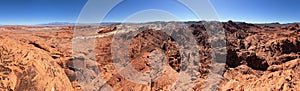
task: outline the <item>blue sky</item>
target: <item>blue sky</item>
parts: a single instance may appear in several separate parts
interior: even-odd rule
[[[22,25],[35,24],[53,22],[61,21],[72,22],[77,20],[78,15],[79,15],[82,8],[85,4],[87,0],[0,0],[0,24],[8,24],[13,25],[11,24]]]
[[[46,23],[53,22],[75,22],[78,18],[82,9],[86,5],[87,0],[0,0],[0,24],[5,25],[25,25]],[[229,21],[227,20],[242,21],[255,23],[270,22],[279,22],[283,23],[292,22],[300,22],[300,0],[210,0],[213,6],[221,21]],[[137,12],[150,9],[155,10],[162,10],[167,11],[171,14],[176,16],[180,20],[185,21],[198,20],[192,12],[181,4],[174,0],[126,0],[114,8],[107,16],[104,21],[107,22],[115,22],[122,21]],[[149,16],[156,16],[154,15],[150,15],[145,17],[146,21]]]
[[[300,20],[300,0],[211,0],[211,1],[217,12],[221,20],[229,20],[229,19],[242,21],[253,22],[280,22],[284,23],[291,22],[299,22]]]

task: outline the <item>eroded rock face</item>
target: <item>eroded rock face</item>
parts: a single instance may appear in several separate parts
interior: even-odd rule
[[[46,90],[50,91],[61,90],[65,90],[72,91],[73,89],[72,85],[71,84],[68,79],[67,75],[65,74],[63,69],[56,63],[55,63],[53,58],[42,49],[14,40],[8,37],[0,37],[0,56],[1,60],[0,65],[0,77],[1,79],[0,84],[2,84],[0,88],[0,90],[17,91],[25,90],[26,91],[30,91],[34,90],[37,91]]]
[[[124,38],[133,38],[128,49],[129,62],[136,71],[143,73],[153,72],[160,75],[151,77],[156,79],[153,79],[146,84],[142,84],[122,75],[120,70],[116,68],[115,63],[118,59],[113,59],[111,51],[112,49],[113,33],[118,30],[119,25],[108,25],[99,27],[91,26],[82,26],[78,27],[79,31],[84,31],[82,40],[86,41],[94,40],[95,47],[87,47],[86,51],[72,51],[72,40],[75,28],[71,26],[53,27],[0,27],[0,37],[0,90],[16,91],[23,90],[48,90],[53,91],[57,90],[61,91],[76,90],[95,90],[106,91],[110,90],[121,91],[155,91],[168,90],[174,87],[180,73],[186,66],[181,63],[181,59],[192,59],[199,58],[199,62],[192,63],[200,68],[196,73],[196,77],[191,79],[194,81],[192,90],[197,91],[204,90],[211,79],[213,84],[210,89],[221,90],[295,90],[299,90],[300,78],[300,28],[298,24],[270,26],[272,25],[259,25],[229,21],[221,23],[221,27],[220,31],[214,30],[210,31],[213,33],[225,32],[226,42],[216,38],[211,39],[203,22],[186,23],[190,29],[186,30],[172,30],[179,34],[187,31],[191,32],[197,43],[197,51],[199,51],[199,56],[195,56],[195,54],[183,54],[179,49],[187,46],[179,46],[179,44],[186,44],[186,41],[177,41],[169,35],[159,30],[149,29],[139,33],[134,36],[129,36],[132,32],[126,32]],[[164,59],[165,66],[160,66],[154,62],[148,60],[158,60]],[[218,46],[226,44],[226,48],[218,48],[212,49],[212,46]],[[101,77],[102,82],[92,81],[92,79],[98,79],[95,77]],[[127,27],[131,28],[140,25],[128,24]],[[213,55],[213,50],[222,50],[225,52],[215,52]],[[221,80],[214,82],[213,78],[221,78]],[[80,46],[90,46],[87,42]],[[94,28],[93,33],[87,33]],[[217,43],[212,45],[211,41]],[[122,50],[119,54],[124,54]],[[226,60],[221,58],[226,56]],[[220,66],[225,64],[226,67]],[[158,71],[150,71],[154,69]]]
[[[224,79],[219,86],[219,90],[285,90],[283,91],[292,90],[298,90],[299,88],[297,79],[299,79],[299,46],[299,33],[289,30],[296,30],[300,28],[295,24],[293,24],[284,28],[278,26],[272,27],[260,26],[254,25],[256,26],[241,27],[241,30],[239,30],[247,33],[248,34],[244,37],[236,39],[236,37],[230,35],[232,34],[228,32],[227,40],[229,40],[228,46],[237,46],[238,61],[240,61],[240,65],[236,66],[229,66],[236,62],[231,61],[227,63],[230,68],[223,74]],[[241,40],[241,42],[229,42],[234,40]],[[245,47],[238,47],[239,43]],[[233,52],[229,54],[234,54]]]
[[[227,60],[226,58],[226,64],[230,67],[236,67],[240,65],[241,63],[241,59],[238,57],[237,52],[236,50],[228,49],[227,52],[227,58],[226,56]]]

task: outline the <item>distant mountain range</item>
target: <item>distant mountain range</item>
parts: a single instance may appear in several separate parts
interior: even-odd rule
[[[62,22],[50,22],[52,23],[40,24],[36,24],[39,26],[72,26],[76,24],[76,23]]]
[[[52,23],[40,24],[36,24],[39,26],[68,26],[83,25],[97,25],[101,24],[102,25],[117,24],[121,24],[121,22],[111,22],[95,23],[78,23],[62,22],[50,22]],[[290,23],[280,24],[279,22],[275,22],[273,23],[259,23],[259,25],[268,25],[272,26],[283,25],[289,25],[294,23]],[[187,22],[183,22],[186,23],[200,23],[204,21],[185,21]],[[155,22],[147,22],[149,23],[153,23],[162,22],[164,21],[159,21]],[[233,22],[236,23],[241,23],[243,22],[235,21]],[[294,22],[296,23],[300,25],[300,22]],[[0,25],[0,26],[4,26],[5,25]],[[251,24],[255,24],[257,23],[253,23]],[[213,21],[216,22],[218,21]]]
[[[96,23],[77,23],[63,22],[52,22],[50,23],[43,24],[39,24],[37,25],[44,26],[66,26],[81,25],[97,25],[102,24],[106,25],[107,24],[121,24],[118,22],[110,22]]]

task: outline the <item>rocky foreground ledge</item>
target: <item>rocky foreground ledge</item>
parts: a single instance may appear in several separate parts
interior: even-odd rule
[[[124,36],[127,38],[134,38],[128,48],[128,53],[129,62],[136,71],[143,73],[153,70],[153,65],[148,59],[154,59],[158,57],[154,56],[157,50],[164,53],[164,59],[165,64],[163,72],[148,84],[142,84],[133,82],[127,78],[123,77],[115,67],[115,62],[113,58],[112,49],[114,36],[121,25],[113,24],[115,25],[95,26],[0,26],[0,91],[44,91],[67,91],[96,90],[105,91],[109,90],[120,91],[164,91],[173,88],[179,74],[184,67],[180,60],[188,57],[181,55],[180,47],[176,41],[171,37],[163,32],[155,29],[151,29],[141,32],[134,36]],[[230,22],[217,23],[221,26],[220,31],[224,32],[225,38],[226,59],[218,63],[226,65],[216,69],[212,61],[215,57],[223,53],[213,53],[211,47],[211,41],[219,41],[209,39],[210,37],[204,24],[200,22],[192,22],[186,23],[188,30],[172,31],[178,33],[188,31],[192,32],[192,37],[196,39],[197,49],[200,52],[198,56],[189,55],[188,58],[192,58],[199,59],[199,63],[195,64],[201,69],[198,70],[191,90],[198,91],[204,90],[209,87],[207,83],[210,73],[217,71],[218,74],[213,76],[222,79],[208,89],[219,90],[270,90],[281,91],[300,90],[300,28],[298,24],[288,24],[284,25],[276,24],[251,24],[245,23],[228,21]],[[74,51],[72,43],[73,39],[89,40],[93,40],[94,46],[86,51]],[[144,24],[125,24],[129,29]],[[98,82],[87,80],[96,78],[100,76],[103,82]],[[81,46],[90,46],[92,45],[82,43]],[[128,34],[133,33],[129,31],[120,33]],[[84,67],[80,67],[76,64],[83,64]],[[123,55],[121,53],[116,55]]]

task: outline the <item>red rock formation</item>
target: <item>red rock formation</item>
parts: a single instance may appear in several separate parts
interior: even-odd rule
[[[182,59],[196,57],[192,54],[186,55],[180,55],[183,53],[179,49],[179,44],[184,44],[185,40],[179,43],[167,34],[159,30],[149,29],[131,36],[135,32],[126,32],[122,38],[132,38],[133,40],[130,44],[128,51],[129,62],[136,71],[143,73],[152,72],[154,68],[162,70],[159,76],[152,76],[156,79],[147,84],[141,84],[133,81],[123,76],[115,66],[115,62],[112,56],[111,50],[112,50],[113,35],[108,34],[112,32],[118,31],[119,25],[109,25],[100,27],[90,26],[84,26],[36,27],[12,26],[0,28],[0,85],[0,90],[64,90],[106,90],[110,89],[118,91],[136,90],[157,91],[168,90],[173,87],[181,71],[185,67],[181,62]],[[300,28],[298,24],[285,25],[275,26],[230,22],[220,23],[223,28],[218,30],[224,31],[226,36],[226,43],[218,39],[214,39],[210,40],[211,37],[206,30],[208,30],[202,22],[189,24],[189,30],[172,30],[177,33],[191,32],[196,40],[198,46],[199,56],[199,62],[192,63],[199,66],[198,74],[193,79],[195,82],[192,89],[196,91],[205,89],[209,80],[209,76],[214,76],[211,78],[222,78],[222,80],[211,87],[217,90],[283,90],[287,91],[294,90],[299,90],[300,78]],[[73,34],[83,36],[82,40],[86,41],[95,40],[95,48],[87,48],[86,51],[72,51],[72,44]],[[154,65],[148,59],[156,59],[164,57],[165,67]],[[211,42],[216,42],[215,46],[225,44],[226,48],[221,48],[211,49]],[[100,75],[104,82],[93,82],[91,79]],[[87,43],[82,42],[82,46],[92,46]],[[211,52],[214,50],[223,50],[227,50],[223,52]],[[166,56],[156,57],[155,54],[163,54]],[[77,66],[78,65],[87,67],[87,70]],[[227,67],[218,68],[222,63]],[[220,31],[213,30],[212,33],[219,33]],[[219,57],[226,57],[226,61]],[[128,24],[129,27],[137,26]],[[72,29],[77,29],[76,33]],[[119,54],[124,54],[122,50]],[[216,63],[211,62],[216,60]],[[96,30],[91,32],[89,30]]]
[[[51,91],[58,90],[67,90],[71,91],[74,89],[69,81],[67,76],[64,71],[45,50],[41,47],[33,46],[29,44],[26,44],[10,38],[1,36],[0,41],[0,54],[1,58],[0,67],[0,75],[1,81],[0,79],[0,84],[2,84],[0,88],[2,90],[7,90],[9,91],[14,90],[18,91],[23,90],[47,90]]]

